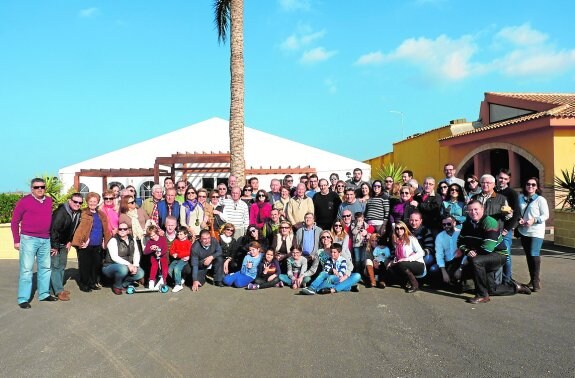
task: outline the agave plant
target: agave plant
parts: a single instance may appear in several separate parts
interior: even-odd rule
[[[554,185],[553,187],[557,196],[559,200],[559,205],[563,211],[564,210],[575,211],[575,166],[569,171],[568,169],[564,170],[561,170],[561,176],[555,176],[554,181]]]
[[[383,181],[388,176],[393,178],[394,182],[400,182],[401,180],[402,172],[407,169],[407,168],[398,164],[397,166],[393,163],[388,163],[387,165],[383,165],[378,168],[374,171],[372,171],[372,179],[378,179]]]

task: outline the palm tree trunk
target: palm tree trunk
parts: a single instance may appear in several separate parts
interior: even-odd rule
[[[241,188],[245,182],[244,138],[244,70],[243,47],[243,0],[231,0],[230,13],[231,22],[230,23],[230,66],[231,76],[230,87],[231,93],[229,130],[231,162],[231,174],[238,178],[238,184]]]

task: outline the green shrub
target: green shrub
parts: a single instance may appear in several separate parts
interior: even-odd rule
[[[16,203],[23,196],[20,194],[4,193],[0,193],[0,223],[10,223],[12,216]]]

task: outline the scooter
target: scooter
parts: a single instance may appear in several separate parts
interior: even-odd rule
[[[169,286],[164,283],[162,276],[161,264],[159,263],[160,257],[156,255],[156,259],[158,260],[158,269],[157,278],[159,277],[158,283],[152,288],[137,288],[133,285],[129,285],[126,289],[126,293],[129,294],[142,293],[159,292],[164,294],[169,291]]]

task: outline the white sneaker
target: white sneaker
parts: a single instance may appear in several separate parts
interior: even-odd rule
[[[154,289],[155,283],[155,281],[154,280],[150,280],[149,282],[148,289]]]
[[[180,285],[183,286],[185,284],[185,280],[183,279],[181,279],[181,281]]]
[[[173,289],[172,290],[173,293],[176,293],[182,290],[183,288],[183,286],[179,285],[175,285]]]

